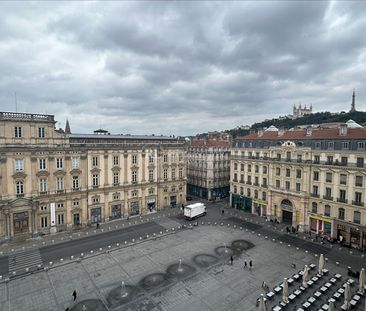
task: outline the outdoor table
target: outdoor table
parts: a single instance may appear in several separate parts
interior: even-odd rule
[[[353,296],[353,300],[359,301],[361,297],[360,296],[356,294],[356,295]]]
[[[302,306],[306,309],[308,309],[311,305],[309,302],[305,302]]]
[[[324,269],[322,270],[324,274],[327,274],[329,271],[330,270]]]
[[[271,291],[266,294],[266,295],[269,299],[272,298],[275,294],[275,293]]]
[[[310,264],[309,267],[311,269],[313,269],[317,266],[314,264]]]
[[[354,307],[357,303],[357,301],[352,299],[350,302],[351,306]]]
[[[315,283],[311,280],[310,280],[306,283],[310,286],[311,286]]]
[[[314,282],[318,281],[318,277],[314,276],[314,278],[313,276],[311,280]]]
[[[313,303],[317,300],[316,299],[315,297],[310,297],[309,299],[308,297],[308,302]]]
[[[352,285],[354,284],[354,280],[352,279],[348,279],[347,283],[348,282],[351,286]]]
[[[296,295],[292,294],[291,293],[288,297],[289,300],[291,301],[295,299],[296,297]]]
[[[302,291],[305,291],[306,288],[302,286],[301,286],[298,288]]]
[[[294,281],[294,279],[293,278],[289,278],[288,280],[288,284],[292,284]]]
[[[333,297],[336,297],[334,298],[339,299],[341,297],[341,293],[337,292],[335,293],[334,293]]]
[[[320,288],[321,291],[325,293],[328,289],[327,287],[323,286]]]
[[[321,278],[323,277],[323,275],[318,273],[317,272],[316,277]]]
[[[274,287],[274,292],[278,293],[282,291],[282,288],[278,286],[275,288]]]
[[[337,274],[339,273],[335,274],[335,276],[333,276],[337,279],[340,279],[341,278],[341,274]]]
[[[315,296],[319,298],[322,294],[321,292],[317,291],[314,293],[314,297]]]
[[[344,305],[342,305],[341,308],[341,310],[345,310],[343,311],[349,310],[347,309],[349,308]]]
[[[298,274],[302,276],[304,272],[302,270],[300,271],[299,272]]]
[[[332,283],[336,283],[337,279],[335,278],[331,278],[330,281]]]
[[[286,307],[287,303],[283,301],[282,300],[279,304],[281,305],[279,306]]]
[[[304,309],[302,308],[297,308],[296,311],[304,311]]]
[[[323,304],[325,305],[322,305],[321,309],[325,311],[329,309],[329,305],[327,304]]]
[[[303,292],[301,290],[297,289],[295,292],[294,290],[294,294],[297,296],[301,294]]]
[[[325,287],[329,288],[333,285],[329,282],[328,282],[323,286],[327,286]]]
[[[279,311],[283,309],[279,306],[276,306],[271,309],[274,311]]]
[[[339,290],[338,288],[338,293],[343,294],[344,292],[344,288],[340,288]]]
[[[296,280],[297,281],[300,277],[300,275],[299,274],[295,274],[295,276],[294,274],[292,278]]]

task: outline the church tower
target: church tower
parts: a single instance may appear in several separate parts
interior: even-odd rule
[[[355,89],[353,89],[352,101],[351,108],[350,112],[354,112],[356,111],[355,106]]]
[[[67,134],[71,134],[71,131],[68,119],[66,122],[65,129],[65,133]]]

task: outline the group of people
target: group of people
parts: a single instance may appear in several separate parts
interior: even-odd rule
[[[244,261],[243,268],[244,269],[248,267],[249,267],[250,270],[253,266],[253,261],[251,260],[248,261],[250,262]],[[234,256],[230,256],[230,262],[232,266],[233,264],[234,258],[232,257]]]

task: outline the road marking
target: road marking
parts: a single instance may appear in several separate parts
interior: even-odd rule
[[[39,251],[39,249],[31,249],[33,250],[19,252],[17,253],[9,254],[8,260],[9,266],[9,273],[16,272],[23,272],[26,268],[37,267],[40,263],[42,266],[43,262]]]

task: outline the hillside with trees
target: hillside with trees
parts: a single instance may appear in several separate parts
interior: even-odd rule
[[[267,120],[262,122],[254,123],[249,130],[239,129],[233,129],[224,131],[231,134],[233,138],[246,135],[250,133],[250,131],[264,128],[268,128],[269,126],[273,125],[278,128],[290,129],[291,128],[302,125],[308,125],[325,123],[342,122],[346,122],[351,119],[360,124],[361,125],[366,126],[366,112],[358,111],[353,112],[349,112],[347,113],[343,112],[335,114],[328,112],[323,112],[315,113],[299,118],[295,119],[287,118],[275,119]],[[198,135],[195,137],[203,138],[207,136],[207,133],[203,133]]]

